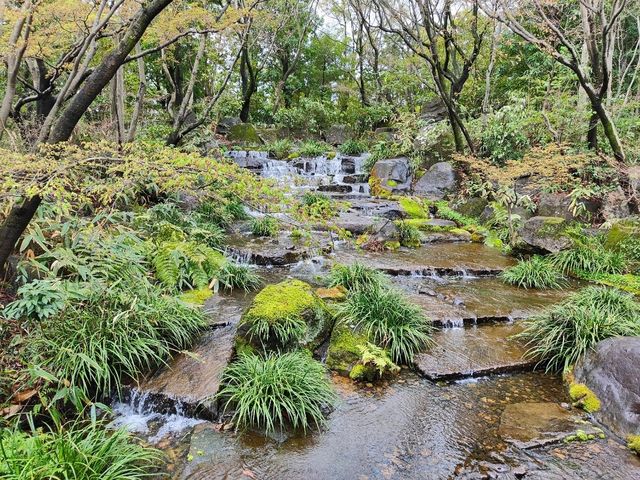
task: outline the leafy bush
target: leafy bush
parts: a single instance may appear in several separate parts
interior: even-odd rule
[[[279,223],[277,219],[273,217],[269,216],[264,216],[266,217],[254,218],[251,223],[251,231],[253,235],[258,236],[265,237],[276,236],[279,231]]]
[[[301,212],[303,216],[312,219],[327,219],[331,218],[337,214],[337,209],[330,198],[320,193],[308,192],[303,195],[302,200]]]
[[[336,113],[333,105],[329,102],[324,102],[306,97],[302,97],[297,105],[287,108],[280,108],[274,116],[274,120],[277,125],[288,129],[294,132],[302,132],[319,133],[325,130],[335,121]]]
[[[398,235],[398,239],[401,245],[407,247],[416,248],[420,246],[422,237],[420,231],[418,227],[408,222],[402,221],[396,221],[395,224],[397,229]]]
[[[0,477],[7,480],[57,479],[74,480],[132,480],[146,478],[152,475],[161,458],[160,452],[151,448],[145,448],[133,441],[128,433],[122,429],[110,431],[100,422],[94,422],[83,426],[78,422],[68,427],[45,432],[39,430],[29,434],[16,429],[0,431]]]
[[[480,137],[481,139],[481,145],[480,152],[483,156],[490,157],[495,164],[502,165],[507,161],[520,159],[531,145],[530,140],[526,134],[526,127],[529,123],[528,122],[529,113],[521,106],[505,106],[502,109],[490,116],[488,123],[482,129]]]
[[[227,262],[222,267],[218,275],[218,279],[225,288],[232,290],[239,288],[247,292],[255,290],[261,285],[261,277],[253,270],[251,266],[243,264],[239,264],[232,262]]]
[[[342,286],[349,291],[353,291],[363,289],[370,289],[380,286],[386,282],[384,274],[377,270],[359,263],[355,263],[351,265],[343,265],[339,264],[333,266],[328,276],[328,283],[330,287]]]
[[[267,149],[270,154],[277,159],[283,160],[287,158],[292,152],[294,148],[293,142],[288,139],[278,139],[267,145]]]
[[[349,155],[359,155],[367,151],[367,146],[365,142],[355,139],[349,139],[340,146],[339,150],[342,154]]]
[[[319,157],[324,155],[329,149],[327,145],[321,142],[310,140],[305,142],[299,147],[298,152],[300,156],[305,157]]]
[[[153,287],[138,291],[113,289],[104,286],[95,289],[84,301],[72,302],[59,314],[51,318],[35,333],[29,346],[33,363],[39,364],[62,382],[68,382],[71,387],[79,387],[87,393],[94,392],[99,396],[108,395],[115,389],[120,389],[124,378],[134,378],[167,360],[172,351],[187,348],[195,336],[206,323],[202,311],[174,298],[163,295]]]
[[[547,370],[560,371],[574,364],[601,340],[616,336],[640,336],[640,306],[631,295],[614,289],[602,287],[588,287],[575,294],[567,300],[525,321],[525,330],[519,335],[527,340],[529,348],[527,356],[547,362]]]
[[[378,160],[381,160],[395,157],[403,153],[399,144],[393,142],[379,141],[370,148],[370,156],[365,161],[363,165],[363,169],[366,173],[370,173],[373,167]]]
[[[148,255],[155,270],[156,275],[162,284],[169,288],[199,288],[206,287],[219,272],[226,262],[222,254],[206,245],[190,241],[170,241],[150,246]]]
[[[11,319],[25,319],[44,320],[60,312],[68,301],[73,298],[83,298],[83,293],[81,284],[65,281],[58,279],[46,279],[44,280],[35,280],[20,287],[17,292],[18,299],[7,305],[3,311],[3,315]]]
[[[265,428],[267,432],[272,432],[278,427],[282,428],[287,422],[295,428],[302,428],[305,432],[312,424],[319,428],[326,421],[322,410],[335,402],[335,396],[324,366],[300,350],[280,355],[273,354],[262,356],[241,354],[237,360],[228,366],[223,375],[223,387],[217,396],[225,400],[224,409],[234,408],[233,421],[238,428],[254,427]]]
[[[399,363],[410,363],[416,353],[430,345],[431,324],[424,314],[421,308],[411,303],[397,290],[385,286],[375,285],[370,288],[355,289],[348,295],[347,300],[340,308],[343,315],[348,321],[363,329],[372,340],[381,347],[388,349],[394,362]]]
[[[546,288],[559,289],[563,287],[565,283],[562,273],[558,271],[550,260],[544,257],[536,255],[525,261],[520,261],[517,265],[502,272],[500,276],[504,282],[524,288],[533,288],[542,289]]]

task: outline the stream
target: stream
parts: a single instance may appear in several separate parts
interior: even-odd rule
[[[496,275],[515,261],[484,245],[444,237],[413,250],[380,253],[364,252],[336,239],[321,225],[315,226],[311,242],[296,242],[284,231],[276,238],[256,239],[242,223],[229,238],[229,255],[254,265],[267,284],[294,277],[316,285],[334,262],[347,263],[358,261],[390,274],[393,283],[424,309],[437,328],[434,338],[437,346],[416,357],[414,368],[403,368],[399,375],[375,384],[359,383],[331,374],[340,401],[329,414],[326,428],[305,434],[282,431],[268,437],[259,432],[235,432],[228,420],[208,398],[217,392],[222,371],[232,356],[233,334],[243,312],[255,294],[216,295],[204,305],[211,325],[189,354],[181,352],[168,368],[160,369],[113,404],[115,426],[124,426],[167,454],[171,479],[408,479],[489,478],[512,479],[640,479],[640,459],[627,450],[621,440],[606,432],[587,442],[562,442],[562,435],[583,424],[560,407],[568,402],[561,378],[535,369],[535,363],[521,358],[525,348],[510,336],[521,330],[520,321],[536,310],[562,300],[575,286],[563,291],[523,290],[503,284]],[[402,214],[396,202],[371,198],[362,168],[365,157],[347,157],[300,159],[290,162],[273,160],[259,152],[232,152],[233,159],[242,166],[291,187],[295,195],[305,191],[319,191],[351,204],[334,222],[355,236],[397,218]],[[598,426],[585,423],[583,428],[599,432]]]

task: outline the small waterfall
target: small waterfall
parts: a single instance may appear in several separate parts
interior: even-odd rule
[[[153,444],[157,443],[168,435],[174,435],[203,422],[203,420],[187,417],[180,402],[174,402],[168,413],[159,413],[167,408],[157,405],[148,392],[141,392],[135,388],[130,391],[127,401],[116,401],[111,405],[114,418],[109,425],[110,428],[125,428],[131,432],[146,436],[148,441]]]
[[[298,173],[297,169],[287,161],[279,160],[268,160],[263,164],[262,171],[262,175],[266,178],[273,178],[277,180],[281,180],[288,179],[292,176]]]

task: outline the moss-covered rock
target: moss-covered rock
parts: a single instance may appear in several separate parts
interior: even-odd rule
[[[250,123],[241,123],[230,127],[227,136],[228,140],[234,143],[244,145],[257,145],[262,143],[262,141],[255,126]]]
[[[332,324],[332,317],[323,302],[316,294],[310,284],[297,280],[288,280],[275,284],[269,285],[257,294],[252,304],[242,317],[238,331],[238,335],[254,348],[272,350],[282,350],[299,347],[316,348],[329,334]]]
[[[361,332],[357,332],[353,327],[344,321],[340,321],[335,326],[331,335],[330,341],[327,353],[326,364],[328,368],[344,376],[349,376],[356,365],[358,365],[361,358],[361,347],[367,346],[367,336]]]
[[[321,299],[327,301],[340,301],[346,299],[346,289],[340,285],[336,287],[328,288],[319,288],[315,290],[316,295]]]
[[[429,217],[428,212],[420,201],[413,198],[408,197],[404,197],[399,199],[400,206],[410,219],[424,219]]]
[[[565,219],[560,217],[551,217],[537,216],[531,218],[525,222],[524,226],[520,229],[519,234],[523,242],[522,249],[535,253],[555,253],[570,247],[572,243],[571,239],[565,234],[569,225]]]
[[[574,406],[578,406],[587,412],[592,413],[601,409],[601,402],[593,392],[585,384],[579,383],[572,383],[569,388],[569,393],[570,397],[574,403]]]
[[[463,215],[467,217],[477,218],[481,216],[488,204],[488,202],[486,199],[479,197],[470,197],[459,203],[455,206],[454,210]]]
[[[627,447],[638,455],[640,455],[640,435],[631,435],[627,437]]]
[[[614,224],[606,235],[605,245],[607,248],[614,249],[620,244],[630,238],[633,237],[640,238],[640,220],[635,219],[633,220],[626,220],[620,221]]]

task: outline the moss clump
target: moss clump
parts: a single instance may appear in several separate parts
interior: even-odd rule
[[[278,348],[285,348],[294,344],[307,344],[314,341],[327,327],[327,313],[323,303],[314,293],[312,287],[307,283],[297,280],[288,280],[280,283],[269,285],[259,292],[248,311],[244,314],[241,320],[242,334],[246,335],[252,344],[269,349]]]
[[[376,379],[376,371],[374,367],[370,365],[356,364],[349,373],[349,378],[356,381],[366,381],[370,382]]]
[[[385,199],[390,199],[394,197],[391,191],[382,186],[382,180],[376,176],[372,173],[368,181],[371,195],[377,197]]]
[[[229,141],[246,145],[254,145],[261,144],[262,141],[254,125],[249,123],[243,123],[231,126],[227,137]]]
[[[634,452],[639,455],[640,455],[640,435],[631,435],[627,437],[627,447]]]
[[[350,375],[352,369],[357,366],[361,358],[361,348],[367,345],[368,339],[365,334],[358,332],[347,323],[343,321],[337,323],[332,333],[327,353],[326,364],[328,368],[343,375]]]
[[[567,443],[575,441],[583,442],[596,439],[594,434],[587,434],[585,431],[581,430],[577,430],[575,434],[567,436],[564,440],[566,444]]]
[[[404,197],[399,200],[400,206],[403,210],[410,218],[415,219],[424,219],[429,217],[428,213],[425,209],[420,201],[413,198],[408,197]]]
[[[565,219],[560,217],[541,217],[544,218],[541,226],[539,230],[539,235],[543,237],[559,238],[565,236],[567,228],[567,223]]]
[[[180,299],[185,302],[196,305],[203,305],[207,299],[214,295],[212,289],[206,288],[195,289],[186,291],[180,295]]]
[[[601,402],[593,392],[585,384],[577,383],[572,383],[569,388],[569,393],[570,397],[574,403],[574,406],[578,406],[588,413],[592,413],[601,409]]]
[[[604,285],[610,286],[633,294],[640,297],[640,275],[628,274],[593,274],[591,275],[584,275],[587,280]]]

